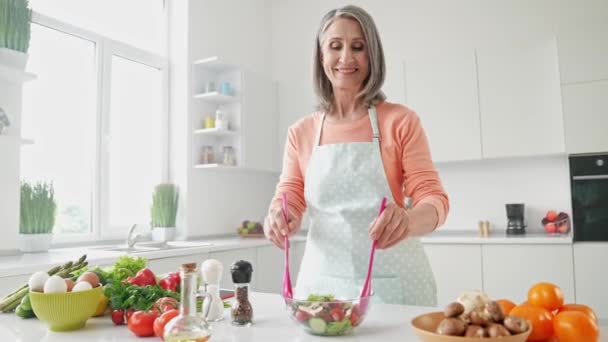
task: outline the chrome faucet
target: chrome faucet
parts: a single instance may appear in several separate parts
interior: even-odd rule
[[[133,248],[135,244],[137,241],[145,236],[144,234],[138,233],[133,236],[133,233],[135,229],[137,226],[137,224],[133,224],[135,225],[132,225],[128,232],[126,243],[129,248]]]

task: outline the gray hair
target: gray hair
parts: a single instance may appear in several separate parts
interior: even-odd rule
[[[321,40],[322,36],[331,24],[338,18],[347,18],[356,20],[361,27],[368,47],[369,67],[369,76],[365,79],[363,88],[355,98],[362,99],[363,103],[367,105],[375,104],[386,98],[381,89],[385,79],[386,73],[385,59],[379,34],[371,15],[358,6],[348,5],[343,7],[331,10],[322,18],[319,29],[317,34],[314,52],[313,71],[313,83],[315,92],[317,96],[318,106],[319,110],[329,111],[333,103],[334,98],[333,89],[331,83],[326,75],[321,62]]]

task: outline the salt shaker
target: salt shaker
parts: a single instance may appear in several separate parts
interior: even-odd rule
[[[231,312],[232,324],[242,326],[247,326],[252,324],[253,310],[248,298],[249,292],[249,282],[250,284],[253,270],[252,266],[248,261],[240,260],[233,263],[231,267],[231,273],[233,282],[235,286],[236,300]]]
[[[223,319],[223,303],[220,297],[220,282],[223,270],[223,266],[220,261],[213,259],[206,259],[201,266],[201,271],[205,288],[205,292],[209,294],[212,298],[211,302],[205,301],[203,303],[203,313],[208,311],[207,318],[208,321],[218,321]]]

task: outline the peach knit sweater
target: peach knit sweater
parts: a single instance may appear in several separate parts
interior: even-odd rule
[[[449,209],[449,201],[432,162],[427,139],[417,114],[404,106],[387,102],[381,102],[376,106],[381,140],[381,150],[383,165],[395,204],[404,207],[404,197],[412,198],[414,207],[420,203],[429,203],[436,209],[438,216],[437,227],[444,223]],[[300,217],[305,212],[304,186],[307,167],[315,142],[316,134],[322,118],[322,112],[314,112],[289,127],[285,148],[282,171],[270,208],[281,207],[281,193],[288,192],[290,209],[295,210]],[[372,142],[372,129],[369,116],[365,115],[358,120],[344,123],[331,123],[325,120],[320,145],[353,142]]]

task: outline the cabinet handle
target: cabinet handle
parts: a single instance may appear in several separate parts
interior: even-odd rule
[[[572,176],[573,180],[595,180],[608,179],[608,175],[589,175],[585,176]]]

